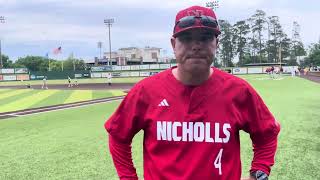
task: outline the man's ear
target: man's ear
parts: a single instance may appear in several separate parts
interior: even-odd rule
[[[171,44],[174,51],[175,47],[175,42],[176,44],[175,39],[174,37],[173,37],[171,37]]]
[[[216,44],[218,47],[219,40],[218,36],[217,38],[216,36]]]

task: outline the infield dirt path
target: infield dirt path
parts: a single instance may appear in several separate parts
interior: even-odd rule
[[[301,76],[299,77],[304,78],[317,83],[320,83],[320,76],[316,76],[306,75],[301,74]]]

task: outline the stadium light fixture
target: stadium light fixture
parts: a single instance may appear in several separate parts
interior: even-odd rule
[[[110,30],[113,23],[114,23],[114,19],[113,18],[111,19],[104,19],[104,24],[108,26],[109,34],[109,56],[108,65],[110,65],[110,62],[112,66],[111,55],[111,34]]]
[[[3,68],[2,54],[1,43],[1,36],[0,39],[0,61],[1,65],[0,63],[0,68]],[[0,16],[0,23],[4,23],[3,24],[5,23],[5,17],[4,16]]]

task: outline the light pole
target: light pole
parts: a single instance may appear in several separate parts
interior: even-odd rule
[[[0,68],[3,68],[2,53],[1,46],[1,36],[0,38],[0,64],[1,62],[0,66],[1,64]],[[5,23],[5,20],[4,16],[0,16],[0,23]]]
[[[102,58],[101,55],[102,42],[99,41],[97,44],[100,51],[99,61],[100,59],[100,62]]]
[[[266,23],[267,21],[268,29],[268,35],[267,50],[267,54],[268,58],[267,56],[267,61],[270,62],[270,23],[267,19]]]
[[[281,63],[282,57],[281,58],[282,55],[282,50],[281,43],[282,41],[280,37],[279,53],[279,57],[280,67],[281,69],[282,65]]]
[[[112,66],[111,55],[111,36],[110,29],[113,23],[114,23],[114,19],[104,19],[104,22],[106,26],[107,24],[109,31],[109,58],[108,65],[110,65],[110,62]]]
[[[217,8],[219,8],[219,0],[213,0],[215,1],[208,2],[206,3],[206,7],[210,8],[216,11]]]

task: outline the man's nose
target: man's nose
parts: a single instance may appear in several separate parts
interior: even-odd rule
[[[200,51],[201,49],[202,42],[198,39],[194,39],[192,42],[192,50],[195,51]]]

